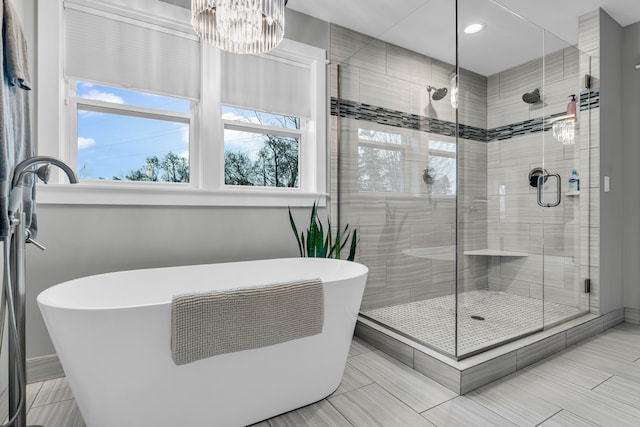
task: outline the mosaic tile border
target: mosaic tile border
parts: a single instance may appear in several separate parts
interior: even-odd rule
[[[599,107],[600,99],[600,88],[595,88],[591,89],[585,90],[580,93],[580,111],[588,110]]]
[[[447,136],[456,136],[456,124],[452,122],[406,113],[399,111],[348,100],[341,100],[332,96],[331,101],[331,115],[336,116],[366,121],[383,125],[437,134]],[[485,129],[461,124],[458,130],[460,138],[483,142],[488,142],[496,140],[504,140],[519,136],[548,131],[552,129],[551,120],[565,114],[564,112],[519,122],[492,129]],[[582,111],[599,107],[599,88],[581,91],[580,98],[580,110]]]

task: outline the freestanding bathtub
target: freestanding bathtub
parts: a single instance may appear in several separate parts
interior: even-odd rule
[[[317,401],[332,393],[340,384],[368,272],[366,266],[348,261],[308,258],[294,258],[124,271],[81,278],[56,285],[39,294],[37,301],[87,427],[139,426],[209,426],[224,427],[248,425]],[[177,294],[226,289],[320,277],[324,283],[324,326],[321,334],[266,347],[220,355],[180,366],[174,365],[171,352],[171,298]]]

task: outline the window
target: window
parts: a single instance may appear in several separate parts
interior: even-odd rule
[[[76,95],[72,100],[76,113],[76,120],[71,122],[77,124],[77,173],[80,180],[104,180],[189,183],[190,102],[186,100],[78,81],[75,86]]]
[[[224,159],[225,185],[299,188],[299,149],[302,135],[300,129],[301,118],[297,117],[273,114],[227,106],[222,106],[222,116],[224,124]]]
[[[359,190],[365,192],[405,192],[404,178],[403,173],[405,152],[402,135],[370,129],[358,128],[358,176]]]
[[[77,169],[80,179],[80,186],[49,186],[42,188],[39,200],[44,203],[82,203],[284,206],[305,206],[326,194],[326,51],[287,39],[274,51],[261,55],[235,55],[219,51],[200,41],[192,32],[189,10],[161,1],[126,2],[119,0],[58,0],[44,3],[37,13],[47,16],[38,32],[38,60],[42,68],[59,72],[41,73],[38,81],[39,135],[59,134],[61,138],[39,138],[39,154],[57,156]]]
[[[428,192],[433,195],[456,195],[456,144],[453,142],[449,142],[433,140],[428,140],[429,153],[428,158],[428,165],[425,171],[425,179],[428,188]]]

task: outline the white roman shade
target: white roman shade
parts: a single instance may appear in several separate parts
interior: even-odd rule
[[[221,99],[223,104],[235,105],[273,113],[277,113],[309,118],[311,114],[311,91],[313,87],[311,77],[311,65],[268,55],[242,55],[225,52],[221,52],[221,62],[222,90]]]
[[[99,10],[94,10],[65,3],[64,20],[65,53],[64,72],[67,78],[92,81],[173,96],[197,100],[200,96],[200,49],[197,37],[155,24],[140,22]]]

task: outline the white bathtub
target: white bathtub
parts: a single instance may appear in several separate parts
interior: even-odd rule
[[[37,301],[87,427],[140,426],[212,426],[220,427],[248,425],[317,401],[332,393],[340,384],[368,272],[366,266],[346,261],[306,258],[294,258],[128,271],[104,274],[69,281],[47,289],[38,296]],[[231,288],[317,277],[324,281],[325,319],[322,334],[262,348],[220,355],[181,366],[174,365],[170,348],[171,326],[171,298],[176,294]]]

